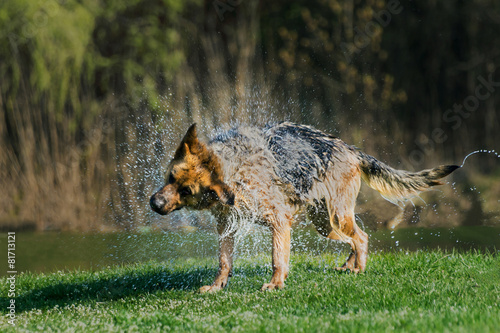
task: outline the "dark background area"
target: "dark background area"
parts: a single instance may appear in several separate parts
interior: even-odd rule
[[[500,101],[500,3],[494,0],[444,1],[249,1],[146,0],[142,1],[48,0],[6,0],[0,8],[0,207],[0,228],[12,230],[98,230],[135,229],[158,219],[149,212],[148,197],[162,181],[162,170],[189,124],[197,121],[205,138],[214,130],[237,122],[260,125],[271,121],[291,120],[316,126],[400,169],[418,170],[444,163],[460,164],[466,154],[478,149],[500,149],[500,114],[496,107]],[[435,226],[498,225],[500,190],[499,158],[493,154],[472,156],[464,168],[450,178],[452,185],[425,197],[427,204],[408,207],[403,225]],[[359,216],[374,229],[389,225],[396,212],[372,192],[361,193]],[[168,220],[172,226],[187,216],[177,215]],[[204,225],[204,218],[190,218],[193,225]]]

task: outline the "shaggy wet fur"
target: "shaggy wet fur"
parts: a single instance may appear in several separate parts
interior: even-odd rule
[[[183,207],[199,209],[210,209],[217,218],[217,228],[219,235],[219,271],[213,284],[200,288],[201,293],[221,290],[227,283],[231,272],[235,230],[230,221],[235,214],[251,216],[253,221],[269,226],[272,232],[272,260],[273,274],[270,282],[263,285],[262,290],[282,288],[288,273],[290,250],[290,231],[294,217],[301,211],[305,211],[320,234],[328,238],[348,243],[352,250],[345,264],[337,269],[356,272],[365,271],[369,236],[356,225],[354,211],[356,199],[362,179],[389,200],[397,204],[434,186],[441,184],[438,180],[455,170],[459,166],[443,166],[415,173],[394,169],[348,145],[339,139],[308,126],[285,122],[261,128],[240,127],[218,134],[207,145],[198,140],[195,125],[191,126],[178,148],[167,170],[166,185],[151,197],[150,203],[153,210],[161,214],[166,214]]]

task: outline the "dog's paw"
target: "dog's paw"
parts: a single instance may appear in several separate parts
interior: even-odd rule
[[[284,283],[282,282],[280,283],[266,283],[262,285],[261,291],[272,290],[276,290],[284,288]]]
[[[337,271],[350,273],[354,273],[356,274],[361,272],[359,268],[355,268],[343,266],[341,267],[336,267],[335,270]]]
[[[212,293],[217,292],[223,289],[219,286],[211,285],[207,285],[202,287],[199,290],[200,293]]]

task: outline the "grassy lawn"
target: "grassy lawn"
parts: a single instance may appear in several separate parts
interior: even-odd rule
[[[331,254],[322,256],[292,255],[291,271],[284,290],[262,293],[258,288],[271,277],[270,257],[265,256],[249,259],[237,259],[233,277],[225,290],[216,294],[198,294],[197,288],[210,283],[216,272],[216,260],[187,260],[114,267],[98,271],[75,271],[50,274],[23,274],[17,277],[16,324],[15,329],[7,322],[8,284],[5,278],[0,279],[1,312],[0,331],[158,331],[226,331],[347,332],[398,331],[413,332],[498,332],[500,325],[500,256],[473,252],[464,253],[435,251],[421,251],[407,254],[403,252],[374,254],[370,256],[367,272],[359,275],[335,272],[331,269],[340,258]]]

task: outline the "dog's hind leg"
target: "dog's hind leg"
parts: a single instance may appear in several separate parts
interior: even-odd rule
[[[356,225],[356,232],[354,236],[356,247],[356,251],[355,270],[358,268],[360,272],[364,272],[366,267],[368,251],[368,234],[362,230]]]
[[[368,235],[356,225],[355,220],[354,213],[351,213],[338,218],[337,217],[338,229],[334,227],[332,231],[328,236],[328,238],[339,240],[349,243],[352,249],[348,258],[343,266],[336,268],[338,270],[346,270],[348,269],[356,273],[365,271],[366,266],[368,246]]]
[[[327,204],[320,205],[310,209],[308,213],[317,231],[322,235],[333,240],[338,240],[347,243],[351,246],[351,252],[347,260],[343,266],[336,268],[338,270],[349,270],[355,272],[365,271],[368,246],[368,235],[355,224],[355,216],[353,210],[344,206],[339,206],[343,209],[337,209],[338,201],[332,201]],[[342,214],[338,212],[347,212]]]
[[[349,269],[354,272],[356,254],[355,250],[356,246],[354,240],[349,235],[344,232],[349,228],[344,227],[342,230],[342,226],[346,226],[345,220],[340,221],[336,212],[335,207],[331,203],[327,205],[324,201],[323,203],[309,208],[308,215],[312,220],[312,222],[318,232],[323,236],[330,239],[341,241],[347,243],[351,246],[352,250],[348,260],[346,262],[342,267],[336,268],[338,270],[345,270]]]
[[[233,258],[234,238],[235,230],[230,230],[230,226],[224,222],[218,222],[217,226],[217,230],[219,235],[219,269],[216,277],[212,285],[202,286],[199,291],[202,293],[209,292],[215,292],[220,290],[227,285],[229,276],[231,276],[232,264]]]
[[[335,177],[325,185],[329,190],[326,199],[326,203],[328,211],[331,230],[327,237],[345,242],[350,245],[352,250],[345,264],[337,269],[342,270],[349,270],[356,273],[364,271],[366,267],[368,244],[368,235],[356,225],[354,210],[356,200],[360,187],[360,177],[358,169],[352,168],[334,181]]]

